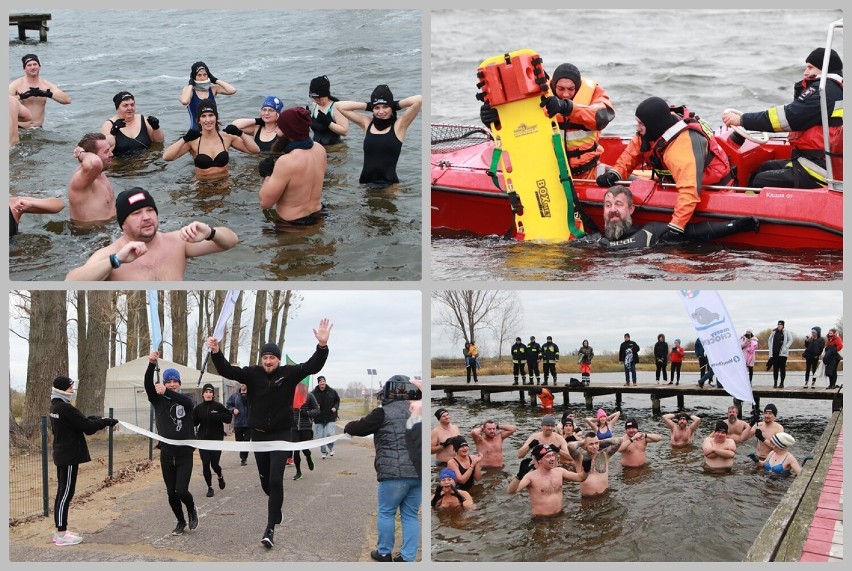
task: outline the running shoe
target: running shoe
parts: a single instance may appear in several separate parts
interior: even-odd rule
[[[219,475],[218,480],[219,489],[225,489],[226,485],[224,478],[221,475],[220,477]]]
[[[214,491],[212,487],[208,487],[208,490],[206,494],[206,497],[213,497],[214,495]]]
[[[270,548],[274,546],[274,527],[267,527],[263,535],[261,542],[265,547]]]
[[[303,476],[301,472],[297,472],[295,476],[294,475],[293,480],[302,480],[303,478]]]
[[[314,470],[314,464],[311,456],[306,456],[307,465],[310,471]]]
[[[333,457],[334,455],[334,450],[330,450],[329,455],[329,456]]]
[[[193,507],[189,513],[189,529],[192,530],[196,529],[198,526],[199,520],[196,507]]]
[[[175,528],[172,533],[174,535],[182,535],[184,532],[186,527],[186,523],[182,522],[178,522]]]
[[[72,534],[67,533],[62,536],[55,534],[54,540],[54,544],[58,546],[76,545],[82,542],[82,537]]]
[[[391,554],[382,555],[377,550],[373,550],[370,554],[371,558],[376,561],[383,562],[392,562],[392,558]]]

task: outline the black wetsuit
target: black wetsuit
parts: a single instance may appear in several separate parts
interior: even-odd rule
[[[146,121],[144,116],[140,115],[141,127],[137,136],[133,138],[129,137],[119,130],[115,135],[115,147],[112,152],[116,157],[144,150],[150,148],[152,142],[149,136]]]
[[[671,241],[667,238],[672,235],[667,224],[662,222],[651,222],[641,227],[631,227],[619,240],[611,241],[601,234],[595,233],[571,242],[572,246],[593,243],[611,250],[622,250],[643,248],[664,245],[672,245],[688,241],[709,241],[745,231],[758,231],[759,223],[755,217],[724,221],[687,223],[683,236]]]
[[[364,155],[364,162],[358,183],[387,186],[399,182],[396,172],[396,167],[403,143],[397,137],[392,123],[388,131],[382,134],[371,133],[372,121],[367,129],[363,145]]]

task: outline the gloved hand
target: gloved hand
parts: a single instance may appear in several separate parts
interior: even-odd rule
[[[112,418],[103,418],[102,421],[104,422],[105,426],[109,426],[112,427],[118,424],[118,419]]]
[[[366,106],[365,111],[371,112],[373,109],[373,105],[371,101],[367,101],[369,102],[366,102]]]
[[[22,93],[18,93],[21,100],[27,99],[27,98],[40,95],[40,90],[36,87],[31,87],[30,89]]]
[[[255,125],[261,127],[262,127],[266,124],[265,123],[263,119],[258,117],[258,118],[255,119]]]
[[[584,472],[589,473],[591,469],[592,464],[592,460],[591,457],[585,457],[582,461],[582,467]]]
[[[244,132],[233,124],[228,124],[223,130],[224,132],[234,136],[241,137]]]
[[[485,126],[489,128],[491,124],[499,123],[499,116],[497,110],[489,105],[488,103],[484,103],[480,109],[480,119]]]
[[[526,458],[521,461],[518,473],[517,473],[516,477],[519,481],[530,471],[535,469],[532,463],[532,458]]]
[[[110,134],[114,136],[118,136],[120,129],[126,127],[126,121],[120,118],[113,122],[112,123],[112,127],[110,130]]]
[[[195,129],[189,129],[186,133],[182,138],[187,143],[195,140],[201,138],[201,132]]]
[[[759,420],[759,414],[757,410],[758,409],[753,409],[751,415],[749,419],[749,424],[750,426],[754,426]]]
[[[218,80],[208,69],[208,77],[211,83],[211,84],[215,84],[219,81]]]
[[[261,161],[258,166],[259,175],[264,178],[270,176],[273,172],[275,163],[275,159],[272,157],[267,157]],[[447,444],[441,444],[445,446]]]
[[[669,222],[667,230],[666,230],[660,235],[659,242],[664,243],[674,243],[681,242],[685,239],[684,230],[676,226]]]
[[[153,130],[156,130],[160,128],[160,123],[159,119],[153,116],[150,115],[146,117],[149,124],[150,124]]]
[[[51,90],[49,89],[45,90],[47,91],[43,91],[42,90],[41,95],[48,98],[53,98],[53,94]]]
[[[553,117],[558,114],[562,114],[566,119],[570,114],[573,108],[573,102],[568,99],[560,99],[559,97],[551,96],[545,98],[540,104],[541,107],[545,107],[549,117]]]
[[[540,442],[536,439],[532,439],[529,445],[529,449],[531,450],[540,444]]]
[[[463,496],[459,493],[458,489],[454,486],[453,485],[452,492],[453,490],[453,495],[458,499],[460,503],[464,503],[465,500]]]
[[[755,436],[758,441],[763,442],[765,441],[765,438],[763,434],[761,428],[760,430],[759,428],[755,430]]]
[[[613,186],[622,179],[619,174],[616,170],[612,169],[603,173],[596,178],[596,184],[600,187],[609,188]]]
[[[395,111],[399,111],[402,109],[398,100],[393,100],[390,105],[391,109]]]
[[[333,121],[331,116],[322,111],[318,111],[316,119],[319,123],[328,128]]]
[[[195,86],[196,83],[194,79],[192,78],[190,78],[188,82],[188,86],[189,85]]]
[[[751,459],[752,461],[756,463],[759,462],[759,459],[754,452],[747,454],[747,457]]]

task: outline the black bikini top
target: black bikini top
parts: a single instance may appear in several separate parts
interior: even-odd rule
[[[217,154],[215,158],[212,158],[205,154],[199,153],[195,155],[194,162],[195,166],[200,169],[208,169],[212,167],[226,167],[229,161],[229,155],[226,149]],[[220,133],[219,136],[221,142],[224,150],[224,142]],[[199,150],[200,148],[200,142],[199,144]]]

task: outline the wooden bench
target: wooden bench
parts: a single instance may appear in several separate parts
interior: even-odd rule
[[[46,21],[51,20],[51,15],[44,13],[42,14],[9,14],[9,22],[10,26],[18,26],[18,38],[22,41],[26,41],[26,30],[39,30],[39,42],[47,42],[47,32],[49,28]]]

